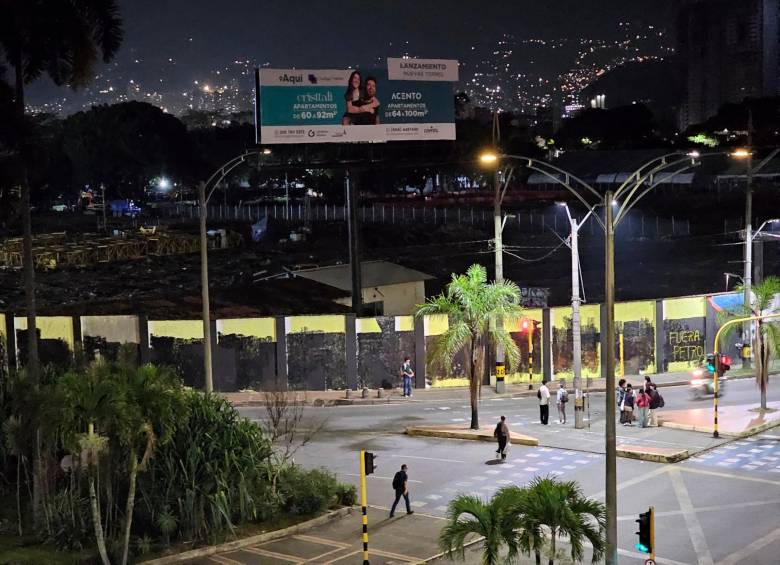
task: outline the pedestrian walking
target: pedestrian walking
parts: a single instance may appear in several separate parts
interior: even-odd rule
[[[509,442],[510,431],[506,422],[506,418],[502,415],[494,431],[494,437],[496,437],[498,444],[497,454],[500,455],[502,460],[506,460]]]
[[[565,387],[564,382],[560,382],[559,389],[557,392],[556,401],[558,412],[559,420],[559,424],[566,424],[566,413],[565,408],[568,401],[568,393]]]
[[[540,413],[540,420],[542,425],[548,425],[549,413],[549,406],[550,392],[547,386],[547,381],[543,380],[541,385],[537,392],[537,398],[539,399]]]
[[[391,508],[389,517],[393,519],[396,507],[401,497],[403,496],[406,505],[407,515],[410,515],[414,513],[410,506],[408,486],[407,464],[402,464],[401,469],[395,473],[392,483],[392,486],[395,491],[395,498]]]
[[[640,389],[636,399],[636,403],[639,425],[642,429],[648,427],[649,419],[649,410],[651,398],[648,391],[653,389],[652,387],[648,386]]]
[[[620,406],[620,423],[625,426],[633,426],[634,395],[631,384],[627,384]]]
[[[401,375],[403,383],[403,397],[412,397],[412,380],[415,375],[414,370],[412,369],[410,356],[405,356],[399,372]]]

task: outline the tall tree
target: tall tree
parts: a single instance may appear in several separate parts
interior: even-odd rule
[[[87,84],[100,57],[106,62],[110,61],[118,50],[123,37],[117,0],[0,0],[0,65],[4,61],[14,72],[14,105],[16,120],[23,125],[17,136],[16,145],[22,164],[20,178],[23,233],[23,274],[26,304],[28,352],[27,368],[33,378],[33,387],[38,385],[38,349],[36,319],[35,278],[32,248],[32,231],[30,207],[30,187],[27,176],[27,165],[29,129],[25,113],[25,86],[46,74],[57,84],[77,88]],[[40,493],[40,458],[36,455],[34,463],[35,487],[34,512],[38,516]]]
[[[471,419],[471,429],[479,429],[478,410],[478,388],[484,374],[484,355],[487,344],[502,343],[510,369],[516,366],[519,356],[518,347],[506,331],[497,331],[494,322],[499,317],[505,320],[519,317],[522,311],[519,287],[510,281],[488,283],[486,269],[480,265],[472,265],[465,275],[453,275],[445,293],[432,298],[416,308],[416,316],[439,315],[448,316],[448,330],[437,339],[432,350],[433,365],[449,369],[457,353],[466,350],[469,366],[468,372],[470,385]]]
[[[14,107],[18,123],[25,123],[25,86],[46,74],[57,84],[78,88],[88,83],[100,55],[105,63],[110,61],[118,50],[122,39],[121,20],[116,0],[0,0],[0,49],[7,64],[14,72]],[[32,233],[30,211],[30,190],[25,166],[21,176],[22,215],[24,235],[23,252],[28,341],[28,368],[34,376],[38,366],[34,267],[32,252]],[[17,145],[24,164],[27,150],[26,141],[29,133],[24,129],[18,134]]]

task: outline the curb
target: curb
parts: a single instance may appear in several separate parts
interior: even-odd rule
[[[734,433],[719,431],[719,436],[737,439],[748,437],[775,427],[780,426],[780,418],[751,428],[742,432]],[[676,429],[711,434],[715,433],[713,427],[703,427],[669,422],[665,422],[659,419],[659,426],[671,429]]]
[[[324,515],[286,528],[252,536],[221,544],[199,548],[150,560],[139,562],[139,565],[163,565],[181,562],[239,549],[248,546],[263,543],[312,529],[352,513],[354,507],[346,507],[334,511],[330,511]]]
[[[623,449],[618,446],[615,454],[619,457],[666,464],[675,463],[688,459],[691,455],[687,449],[677,450],[668,450],[675,452],[667,454],[639,451],[632,449]]]
[[[424,427],[407,427],[404,433],[409,436],[417,436],[467,440],[476,441],[488,441],[492,442],[496,439],[486,434],[480,434],[457,430],[428,429]],[[523,445],[536,447],[540,445],[538,439],[520,434],[516,434],[521,437],[511,439],[511,445]]]

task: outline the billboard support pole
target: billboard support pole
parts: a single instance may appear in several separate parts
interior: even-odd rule
[[[359,232],[357,202],[356,188],[354,183],[350,177],[350,170],[345,170],[345,182],[348,217],[347,221],[348,227],[349,252],[351,272],[352,294],[352,306],[355,313],[359,317],[362,313],[362,288],[359,243]]]
[[[261,121],[260,116],[260,71],[259,67],[255,67],[254,80],[255,80],[254,115],[255,137],[255,144],[260,146],[260,125]]]

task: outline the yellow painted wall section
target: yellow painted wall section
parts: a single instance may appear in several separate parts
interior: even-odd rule
[[[73,352],[74,345],[73,322],[71,317],[65,316],[40,316],[36,318],[36,326],[40,333],[40,339],[51,339],[64,341]],[[15,329],[18,331],[27,329],[27,321],[26,317],[15,317]]]
[[[222,319],[216,321],[217,335],[239,335],[247,337],[253,337],[266,340],[276,341],[276,326],[274,318],[252,318],[248,319]]]
[[[414,331],[414,318],[411,316],[395,316],[395,332],[410,331]]]
[[[580,305],[580,316],[581,326],[588,326],[593,325],[598,331],[600,328],[600,305],[596,304]],[[562,329],[567,328],[566,319],[572,317],[572,308],[569,306],[552,308],[551,316],[553,327]]]
[[[702,297],[686,297],[688,298],[668,299],[663,301],[663,314],[665,320],[674,320],[701,317],[706,317],[706,298]]]
[[[376,318],[358,318],[356,321],[356,332],[360,334],[361,333],[381,333],[381,329]]]
[[[433,316],[425,316],[424,321],[424,336],[435,336],[444,334],[449,329],[448,318],[444,315],[437,315]]]
[[[287,333],[323,332],[324,333],[345,333],[345,317],[341,315],[324,315],[322,316],[303,316],[287,317],[285,320],[286,329]]]
[[[5,339],[6,335],[6,319],[5,314],[0,313],[0,339]]]
[[[107,342],[120,343],[140,343],[138,320],[136,316],[126,315],[119,315],[115,316],[81,316],[81,328],[82,340],[84,336],[103,337]]]
[[[628,302],[616,303],[615,308],[615,321],[620,322],[644,320],[648,320],[655,325],[655,301],[637,301],[635,302]]]
[[[157,320],[153,321],[149,320],[148,325],[150,339],[152,336],[161,337],[168,337],[185,340],[203,339],[203,322],[200,320],[177,320],[161,321]]]

